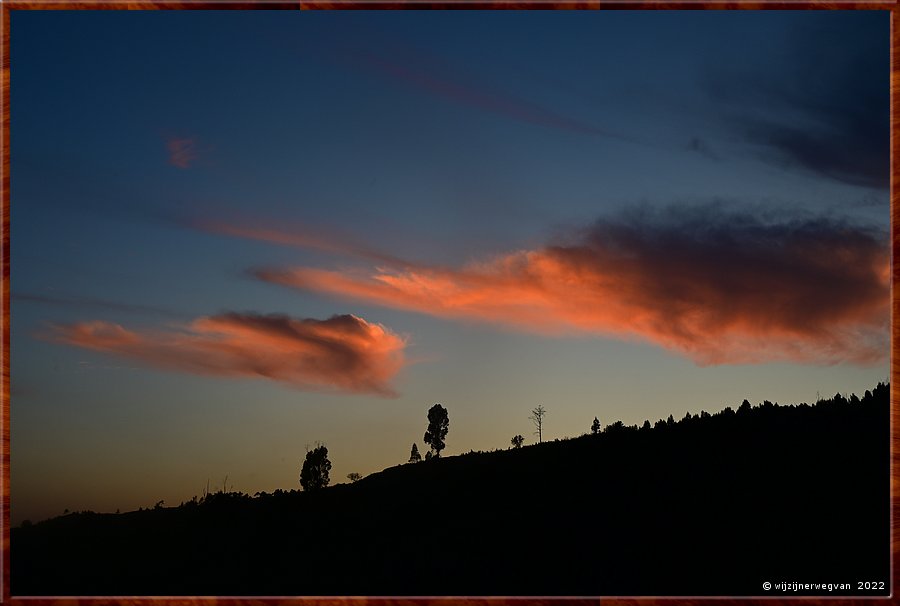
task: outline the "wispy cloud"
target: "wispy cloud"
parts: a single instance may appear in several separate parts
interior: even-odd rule
[[[99,321],[53,326],[43,337],[52,341],[127,358],[152,367],[200,375],[265,378],[303,390],[351,393],[367,393],[387,397],[397,395],[389,383],[405,364],[404,356],[405,340],[380,324],[374,324],[352,315],[337,315],[325,320],[291,318],[285,315],[230,312],[197,319],[181,330],[134,331],[117,324]]]
[[[134,314],[162,316],[177,318],[182,318],[186,315],[166,307],[139,304],[88,297],[81,297],[56,294],[52,295],[29,293],[15,292],[10,295],[12,302],[28,303],[66,307],[97,309]]]
[[[191,219],[183,221],[186,226],[198,230],[231,237],[266,242],[273,244],[314,250],[360,258],[396,265],[411,265],[402,259],[382,252],[356,241],[347,235],[297,224],[286,227],[283,223],[278,227],[256,221],[245,216],[236,220],[226,221],[211,219]]]
[[[190,168],[192,164],[196,161],[198,154],[195,138],[189,138],[169,137],[166,142],[166,146],[169,156],[169,163],[172,165],[182,169]]]
[[[363,69],[385,76],[395,81],[433,96],[525,123],[585,135],[603,136],[626,140],[622,134],[599,127],[584,120],[560,113],[523,98],[476,80],[472,75],[451,67],[446,63],[417,48],[396,49],[392,54],[383,49],[379,54],[369,49],[355,52],[345,49],[339,53],[343,60]],[[383,48],[398,46],[394,43]]]
[[[725,212],[715,206],[657,212],[646,209],[624,217],[601,221],[570,236],[568,241],[533,250],[517,251],[458,268],[420,266],[384,267],[353,273],[304,268],[255,270],[255,275],[265,281],[440,317],[485,322],[517,330],[552,335],[587,334],[648,341],[691,358],[699,364],[756,363],[781,360],[822,364],[846,361],[864,364],[882,361],[888,352],[889,252],[885,234],[827,218],[763,219]]]

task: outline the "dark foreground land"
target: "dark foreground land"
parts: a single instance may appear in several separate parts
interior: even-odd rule
[[[11,530],[11,595],[770,595],[887,595],[889,591],[889,388],[881,384],[861,400],[837,397],[814,405],[745,407],[642,429],[616,425],[597,435],[490,453],[475,453],[389,468],[350,485],[338,485],[315,493],[281,492],[271,495],[215,494],[199,503],[120,514],[78,513]],[[764,582],[848,583],[850,590],[782,592],[762,589]],[[883,589],[860,591],[859,582],[884,582]]]

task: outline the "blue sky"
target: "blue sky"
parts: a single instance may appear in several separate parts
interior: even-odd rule
[[[294,488],[306,445],[325,441],[334,463],[333,482],[405,461],[412,442],[422,443],[427,408],[440,401],[451,411],[447,454],[504,447],[517,432],[530,437],[529,410],[541,403],[549,410],[544,432],[551,438],[580,435],[594,418],[630,423],[767,399],[786,403],[869,388],[888,375],[888,11],[333,12],[243,11],[15,11],[11,17],[12,519],[55,516],[65,508],[110,511],[186,499],[227,475],[238,491]]]

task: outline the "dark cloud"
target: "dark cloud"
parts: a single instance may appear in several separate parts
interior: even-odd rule
[[[887,209],[890,203],[889,192],[879,192],[869,191],[855,202],[855,206],[862,208],[883,208]]]
[[[712,149],[709,143],[704,139],[700,137],[694,136],[689,141],[686,147],[687,150],[701,155],[713,160],[718,160],[721,158]]]
[[[765,161],[787,169],[798,169],[849,184],[884,189],[889,186],[889,43],[888,14],[880,15],[853,16],[838,23],[831,19],[820,18],[794,29],[780,60],[757,70],[742,64],[730,65],[728,71],[710,75],[709,89],[714,99],[733,115],[731,125],[748,142],[761,148],[760,157]]]
[[[605,219],[540,249],[516,251],[456,268],[421,265],[386,267],[355,273],[302,268],[256,271],[258,279],[304,290],[310,290],[440,317],[484,322],[517,330],[545,334],[584,334],[642,339],[688,356],[699,364],[752,363],[782,360],[821,364],[847,361],[864,364],[879,362],[887,355],[889,309],[890,259],[886,233],[828,217],[755,216],[726,212],[718,204],[661,211],[644,208],[613,219]]]

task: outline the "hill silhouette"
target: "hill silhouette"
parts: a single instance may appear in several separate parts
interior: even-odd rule
[[[175,507],[117,514],[75,513],[11,530],[11,595],[368,595],[372,596],[513,595],[662,595],[888,595],[890,588],[889,387],[881,384],[861,398],[836,396],[812,405],[782,406],[766,403],[664,421],[638,428],[616,423],[597,434],[514,449],[449,457],[389,468],[351,484],[342,484],[314,492],[277,491],[273,494],[218,493]],[[848,583],[848,590],[764,591],[763,582]],[[860,581],[883,582],[883,589],[859,591]]]

